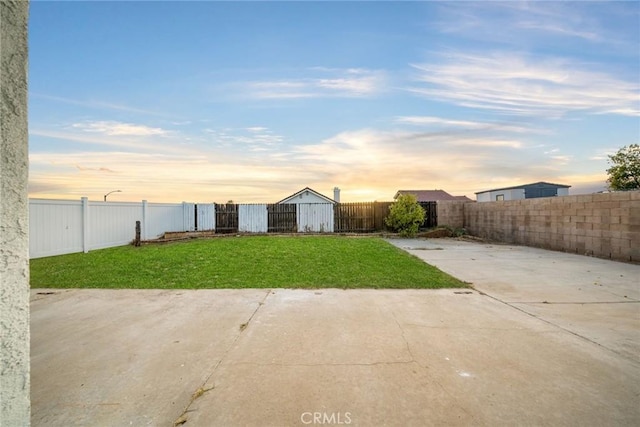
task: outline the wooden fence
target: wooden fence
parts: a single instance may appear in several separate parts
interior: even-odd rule
[[[238,204],[215,204],[215,213],[216,233],[233,233],[238,232]]]
[[[338,203],[333,206],[333,227],[322,227],[322,231],[344,233],[352,232],[361,233],[374,232],[388,230],[384,221],[389,214],[392,202],[365,202],[361,203]],[[266,206],[267,228],[262,232],[279,233],[313,231],[320,231],[299,226],[301,207],[309,208],[315,205],[301,206],[294,204],[269,204],[260,206]],[[237,204],[215,204],[215,221],[217,233],[233,233],[245,231],[241,225],[239,228],[239,217],[241,210]],[[419,229],[427,229],[437,226],[437,202],[420,202],[421,207],[425,210],[425,220]],[[324,204],[317,204],[316,208],[325,207]]]
[[[336,204],[334,208],[334,232],[369,232],[382,231],[386,229],[384,219],[388,216],[390,207],[393,202],[371,202],[367,203],[344,203]]]
[[[297,232],[297,204],[270,204],[267,206],[268,218],[268,232],[273,232],[277,233],[284,232]]]

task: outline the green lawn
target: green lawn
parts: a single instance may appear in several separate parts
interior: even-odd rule
[[[173,289],[222,288],[436,288],[467,287],[464,283],[423,262],[379,238],[359,238],[339,236],[253,236],[249,237],[227,237],[139,247],[127,246],[92,251],[86,254],[80,253],[31,260],[31,287],[36,288],[134,288]]]

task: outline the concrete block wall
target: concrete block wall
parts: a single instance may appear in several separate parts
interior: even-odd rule
[[[472,235],[497,241],[538,247],[624,261],[640,262],[640,191],[606,193],[482,203],[465,202],[462,208],[464,217],[462,225]],[[449,202],[438,209],[438,225],[459,226],[459,206],[447,206]]]
[[[450,201],[437,201],[437,209],[438,225],[444,225],[456,228],[460,228],[464,227],[464,218],[465,204],[470,203],[476,203],[474,202],[469,202],[452,200]]]

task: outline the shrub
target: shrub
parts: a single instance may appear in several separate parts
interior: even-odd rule
[[[420,225],[424,222],[425,212],[418,203],[415,196],[411,194],[404,194],[399,196],[391,206],[389,215],[385,219],[386,225],[399,233],[402,237],[413,237],[417,232]]]

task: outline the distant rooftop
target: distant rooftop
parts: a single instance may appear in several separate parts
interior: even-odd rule
[[[451,200],[474,201],[466,196],[454,196],[443,190],[437,189],[435,190],[399,190],[394,197],[395,199],[402,194],[413,194],[416,198],[418,202],[425,202],[445,200]]]
[[[533,183],[515,186],[500,188],[488,190],[483,190],[474,194],[480,194],[488,192],[509,190],[541,186],[545,187],[570,188],[570,185],[558,184],[541,181]]]

